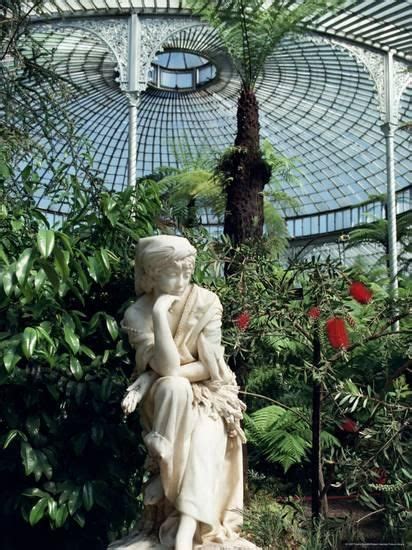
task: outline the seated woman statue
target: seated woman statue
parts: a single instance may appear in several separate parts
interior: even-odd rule
[[[234,375],[225,362],[221,342],[221,322],[222,308],[218,297],[212,292],[191,283],[196,251],[184,237],[161,235],[141,239],[136,247],[135,280],[137,301],[126,310],[122,324],[136,353],[134,379],[122,403],[125,414],[133,412],[139,402],[145,444],[148,451],[146,465],[151,474],[145,490],[145,505],[156,509],[156,532],[162,545],[180,550],[190,550],[198,545],[211,545],[236,541],[240,527],[243,493],[243,478],[241,444],[245,439],[239,423],[245,406],[238,398],[238,389]]]

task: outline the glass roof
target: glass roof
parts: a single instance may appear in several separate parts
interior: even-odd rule
[[[351,0],[337,13],[309,23],[316,31],[300,38],[286,38],[270,57],[257,87],[262,138],[267,139],[283,154],[296,158],[300,173],[298,185],[283,184],[283,189],[301,204],[297,211],[283,210],[287,217],[308,216],[312,220],[317,216],[358,205],[371,194],[384,193],[386,189],[385,147],[375,85],[365,67],[346,49],[330,41],[332,37],[384,51],[391,47],[401,60],[412,59],[412,3],[408,1]],[[222,54],[214,31],[206,27],[196,27],[178,32],[164,44],[165,50],[183,50],[194,53],[193,58],[211,60],[218,68],[218,75],[207,87],[185,92],[163,90],[149,87],[141,96],[137,124],[137,177],[149,174],[162,165],[178,166],[179,152],[219,151],[232,144],[236,125],[236,107],[239,81],[228,59]],[[96,164],[109,187],[120,190],[127,185],[128,102],[114,79],[116,64],[107,48],[97,37],[80,30],[45,32],[44,27],[35,34],[51,53],[57,70],[77,84],[67,108],[76,120],[80,132],[94,148]],[[183,3],[178,0],[55,0],[44,3],[36,17],[51,18],[129,13],[131,8],[146,13],[175,13],[184,11]],[[396,183],[398,191],[410,188],[412,164],[410,149],[410,135],[403,129],[396,132]],[[408,87],[401,98],[400,123],[412,120],[412,88]],[[188,54],[174,60],[170,53],[159,53],[158,64],[178,63],[190,67],[193,60]]]
[[[208,63],[208,60],[198,55],[193,54],[188,52],[176,51],[171,51],[158,54],[154,60],[153,64],[157,65],[163,68],[171,70],[184,70],[188,69],[199,68]]]
[[[412,57],[412,34],[411,30],[412,16],[412,4],[410,0],[347,0],[337,13],[324,16],[310,21],[310,26],[318,32],[338,36],[382,50],[391,49],[399,55]],[[138,13],[185,13],[184,0],[50,0],[42,3],[35,11],[38,17],[50,17],[100,15],[112,15],[122,13],[129,13],[131,9]],[[25,2],[29,7],[33,6],[33,0]]]

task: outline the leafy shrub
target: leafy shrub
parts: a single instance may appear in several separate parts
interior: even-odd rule
[[[71,211],[58,227],[51,228],[49,222],[35,206],[30,193],[20,199],[12,194],[9,184],[10,167],[2,166],[2,203],[0,215],[0,443],[3,448],[0,458],[0,481],[2,488],[0,514],[6,523],[0,538],[2,548],[17,549],[28,543],[48,548],[104,548],[108,541],[133,525],[139,513],[143,455],[139,428],[134,417],[124,422],[120,407],[120,402],[130,368],[128,349],[119,330],[118,322],[124,308],[133,296],[133,244],[139,237],[151,234],[159,206],[155,189],[148,189],[137,201],[131,188],[121,193],[108,193],[102,188],[92,190],[73,180]],[[27,187],[34,178],[31,170],[20,175]]]

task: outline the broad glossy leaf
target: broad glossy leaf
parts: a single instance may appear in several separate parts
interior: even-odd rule
[[[48,504],[48,513],[49,517],[53,520],[55,520],[56,516],[56,513],[58,509],[57,503],[54,499],[50,498],[49,497]]]
[[[119,332],[117,323],[115,319],[111,317],[106,315],[106,325],[112,339],[115,340],[117,339]]]
[[[28,442],[23,441],[21,444],[21,455],[25,469],[25,475],[29,475],[33,472],[37,465],[37,458],[34,450]]]
[[[16,277],[20,285],[24,284],[26,280],[32,264],[33,258],[33,248],[27,248],[22,253],[17,261],[16,266]]]
[[[40,417],[38,416],[30,415],[26,420],[26,427],[29,434],[31,436],[37,435],[39,431],[40,425]]]
[[[46,454],[41,451],[37,451],[37,456],[39,472],[38,473],[37,478],[40,479],[41,475],[44,474],[49,481],[52,478],[53,472],[52,466],[50,464],[47,459]]]
[[[68,511],[67,507],[64,503],[63,505],[59,507],[55,513],[55,524],[57,528],[59,528],[63,526],[68,516]]]
[[[88,279],[87,278],[86,274],[81,265],[78,261],[74,261],[74,266],[78,274],[78,282],[80,286],[83,291],[88,291],[89,287]]]
[[[69,236],[62,232],[55,232],[56,236],[61,240],[65,248],[72,254],[72,247],[71,242]]]
[[[29,518],[30,525],[34,526],[35,525],[42,519],[45,514],[44,513],[48,505],[48,498],[44,497],[43,497],[35,504],[31,510]]]
[[[13,289],[13,275],[12,271],[5,271],[3,275],[3,285],[4,291],[7,296],[11,296],[10,295]]]
[[[54,248],[55,242],[55,235],[54,231],[47,229],[42,229],[38,231],[37,238],[37,245],[39,250],[42,257],[47,258],[52,252]]]
[[[41,325],[36,328],[38,335],[48,342],[51,346],[55,347],[55,343],[54,342],[50,336],[48,330],[50,330],[50,327],[48,323],[43,322],[42,325]]]
[[[9,261],[7,256],[5,252],[3,247],[0,244],[0,259],[4,264],[9,265]]]
[[[79,488],[75,488],[72,492],[69,498],[68,503],[68,508],[70,515],[73,515],[78,509],[81,505],[82,500],[81,499],[81,493]]]
[[[80,342],[79,337],[75,334],[74,330],[70,325],[66,324],[65,323],[64,330],[64,334],[65,340],[74,354],[77,354],[79,350],[80,346]]]
[[[55,291],[58,292],[59,288],[60,282],[59,276],[53,266],[48,263],[47,261],[43,261],[41,264],[47,276]]]
[[[110,378],[106,378],[102,381],[100,389],[100,394],[102,401],[107,401],[109,398],[111,393],[112,387],[112,382]]]
[[[70,370],[75,378],[76,380],[80,380],[83,376],[83,370],[80,361],[75,357],[71,356],[70,359]]]
[[[28,360],[33,354],[37,341],[37,332],[34,328],[30,327],[26,327],[23,333],[22,342],[22,349],[25,356]]]
[[[45,272],[44,269],[40,269],[36,274],[34,279],[35,289],[37,292],[41,289],[47,277]]]
[[[58,270],[64,280],[68,278],[70,273],[66,256],[60,248],[56,247],[54,253],[55,259],[55,263]]]
[[[21,358],[21,355],[18,354],[15,350],[16,349],[8,349],[3,358],[3,362],[6,369],[9,374],[13,371],[15,367]]]

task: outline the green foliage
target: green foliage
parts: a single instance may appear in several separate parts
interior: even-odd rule
[[[334,396],[335,401],[342,413],[355,415],[360,425],[358,444],[356,450],[342,448],[337,457],[339,465],[337,473],[338,484],[344,485],[348,492],[358,491],[359,499],[366,507],[375,512],[385,512],[384,519],[387,540],[405,539],[405,526],[410,522],[411,494],[411,457],[409,441],[410,431],[410,409],[412,392],[405,380],[405,376],[401,375],[387,383],[385,388],[378,393],[372,384],[365,384],[363,387],[349,379],[341,381]]]
[[[256,495],[252,500],[245,510],[243,516],[244,522],[243,529],[246,534],[251,537],[254,543],[258,546],[264,549],[281,549],[293,550],[296,548],[300,548],[303,542],[303,533],[300,528],[301,518],[296,508],[288,504],[281,504],[276,502],[266,495]]]
[[[203,0],[190,0],[186,3],[194,12],[216,29],[221,40],[230,55],[243,83],[244,88],[253,89],[268,57],[286,34],[303,30],[305,20],[318,16],[336,7],[341,2],[330,0],[306,0],[299,2],[273,2],[269,3],[264,0],[230,0],[210,2]]]
[[[384,255],[377,261],[382,263],[382,259],[388,262],[389,245],[388,238],[388,221],[384,219],[379,219],[366,224],[361,225],[350,232],[348,241],[346,248],[352,248],[365,243],[375,244],[382,248]],[[399,258],[402,270],[406,270],[410,262],[410,255],[412,251],[412,212],[405,212],[398,215],[396,223],[397,227],[397,239],[401,247]]]
[[[124,308],[133,296],[133,244],[140,237],[153,233],[152,219],[156,219],[160,205],[156,189],[147,187],[137,198],[132,188],[120,193],[110,193],[73,181],[70,213],[54,227],[35,206],[28,192],[19,199],[13,192],[12,170],[7,164],[2,170],[0,232],[0,442],[3,450],[0,456],[0,481],[2,488],[1,515],[19,540],[12,543],[23,545],[26,535],[39,546],[52,544],[60,548],[86,547],[105,548],[108,540],[134,524],[141,506],[139,498],[143,461],[140,433],[135,417],[124,423],[120,405],[130,367],[128,347],[120,333],[118,324]],[[23,186],[33,179],[33,171],[24,170],[19,176]],[[2,548],[8,548],[7,529],[2,534]],[[27,531],[24,522],[32,526],[33,531]]]
[[[276,405],[271,405],[255,411],[249,416],[245,415],[245,425],[249,442],[265,455],[269,462],[280,464],[286,473],[292,465],[299,464],[306,458],[311,445],[311,431],[308,411],[298,408],[287,409]],[[331,434],[323,431],[321,435],[324,449],[340,445],[339,441]]]

